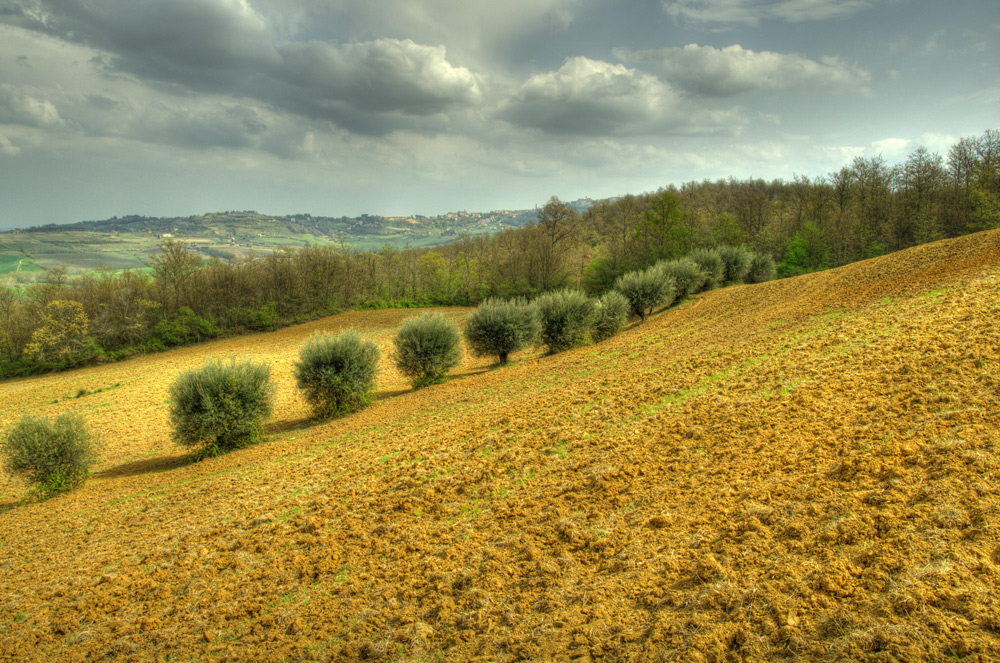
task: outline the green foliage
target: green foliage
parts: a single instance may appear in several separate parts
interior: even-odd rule
[[[203,446],[202,455],[212,455],[249,445],[260,438],[264,421],[272,414],[275,388],[270,378],[271,366],[246,360],[240,361],[234,358],[227,362],[212,358],[200,368],[189,370],[179,375],[170,388],[170,420],[174,427],[174,439],[181,444],[190,447]]]
[[[677,297],[682,297],[699,292],[706,281],[707,275],[694,260],[689,257],[685,257],[674,260],[660,262],[656,266],[668,276],[674,279]]]
[[[626,273],[615,282],[615,288],[628,302],[631,311],[644,321],[656,306],[668,306],[674,301],[676,284],[673,278],[656,265],[645,270]]]
[[[154,339],[169,347],[195,343],[218,336],[219,330],[213,322],[196,314],[190,307],[182,306],[172,320],[162,320],[154,326],[153,333]]]
[[[744,234],[731,214],[719,214],[712,223],[710,229],[710,238],[712,246],[727,245],[736,245],[743,244],[745,240]]]
[[[591,332],[592,339],[596,342],[604,340],[618,333],[627,321],[630,308],[628,301],[621,293],[613,290],[601,296],[597,301],[594,320]]]
[[[662,190],[649,199],[648,207],[643,212],[639,230],[644,245],[648,264],[660,259],[671,259],[685,254],[690,248],[693,236],[693,231],[689,222],[689,214],[682,207],[681,199],[675,191]]]
[[[601,247],[597,247],[594,258],[585,266],[582,282],[587,292],[595,293],[604,291],[610,289],[613,285],[615,277],[615,269],[610,259],[603,255]]]
[[[316,415],[322,418],[344,415],[362,408],[370,403],[374,394],[375,379],[378,369],[379,352],[374,342],[363,340],[356,330],[346,330],[335,336],[318,332],[308,340],[300,351],[299,360],[294,367],[294,374],[299,388],[303,390]]]
[[[237,324],[243,328],[252,331],[268,331],[276,328],[279,322],[279,318],[275,302],[269,302],[255,308],[241,308],[237,310]]]
[[[510,300],[490,299],[483,302],[468,318],[464,335],[473,353],[478,356],[497,356],[499,364],[503,365],[507,363],[509,355],[533,344],[540,334],[540,322],[537,310],[525,300],[518,298]]]
[[[459,332],[455,326],[440,314],[427,314],[404,320],[394,340],[395,350],[394,358],[400,371],[411,379],[414,389],[433,384],[443,382],[447,379],[447,371],[461,361],[461,348]]]
[[[102,352],[95,341],[87,335],[89,320],[81,304],[75,301],[56,300],[47,304],[43,310],[41,323],[31,335],[31,339],[24,350],[25,355],[43,364],[58,366],[73,366],[96,362]]]
[[[90,432],[82,416],[77,413],[66,413],[56,417],[54,421],[23,416],[4,439],[0,451],[4,457],[4,469],[10,473],[23,476],[26,480],[34,484],[44,497],[76,487],[86,480],[91,466],[97,461],[97,440]]]
[[[777,275],[782,278],[804,274],[829,268],[826,245],[819,231],[813,223],[806,223],[802,229],[796,233],[786,250],[785,257],[777,267]]]
[[[722,260],[725,268],[723,283],[736,283],[744,281],[750,269],[753,257],[753,255],[742,246],[718,246],[715,250]]]
[[[534,302],[541,324],[540,339],[548,348],[548,353],[553,354],[580,345],[585,341],[593,323],[596,313],[596,303],[583,292],[566,289],[541,295]]]
[[[726,270],[725,264],[717,251],[713,249],[699,249],[692,252],[689,257],[696,262],[701,269],[706,275],[705,282],[702,287],[702,290],[709,290],[720,286],[725,282]]]
[[[776,279],[777,274],[777,267],[773,258],[769,255],[757,254],[753,254],[751,264],[746,279],[746,283],[760,283]]]

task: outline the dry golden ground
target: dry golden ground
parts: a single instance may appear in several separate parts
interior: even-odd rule
[[[933,244],[819,274],[708,293],[600,344],[550,357],[529,353],[502,370],[468,360],[451,382],[414,392],[386,361],[377,404],[348,418],[317,425],[295,391],[290,368],[300,346],[313,330],[355,326],[374,334],[385,351],[404,311],[352,313],[269,334],[214,343],[117,364],[0,385],[0,425],[10,425],[24,410],[40,416],[80,409],[108,443],[101,464],[85,487],[42,503],[17,505],[27,488],[0,475],[0,660],[309,660],[908,661],[1000,661],[1000,326],[1000,231]],[[256,447],[193,464],[169,439],[165,391],[179,370],[230,353],[272,361],[281,392],[268,439]]]

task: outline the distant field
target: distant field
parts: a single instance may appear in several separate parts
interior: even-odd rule
[[[33,263],[31,259],[26,257],[22,254],[4,253],[0,253],[0,275],[29,271],[43,271],[45,267],[41,267]]]
[[[98,233],[74,231],[70,232],[12,233],[0,234],[0,249],[12,255],[16,253],[23,259],[26,253],[38,271],[64,267],[72,273],[89,272],[100,268],[123,269],[144,267],[148,258],[157,252],[157,239],[150,237],[121,237]],[[7,269],[5,274],[15,270]]]

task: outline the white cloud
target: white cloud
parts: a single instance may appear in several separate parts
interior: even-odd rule
[[[871,76],[860,68],[848,65],[836,57],[825,58],[818,62],[795,54],[784,54],[767,51],[757,52],[735,45],[719,48],[689,44],[685,46],[634,52],[616,48],[615,55],[625,60],[656,64],[665,70],[670,80],[683,88],[696,93],[711,96],[730,96],[751,92],[817,91],[832,92],[864,90]]]
[[[577,56],[567,60],[559,70],[532,76],[500,111],[501,117],[514,124],[539,129],[551,134],[602,136],[674,133],[681,134],[738,131],[743,123],[736,112],[702,109],[693,113],[679,94],[654,76],[619,65]]]
[[[15,156],[20,152],[20,148],[12,143],[4,134],[0,133],[0,154],[8,156]]]
[[[798,22],[847,17],[870,8],[874,2],[866,0],[664,0],[664,9],[676,19],[684,19],[695,22],[737,24],[756,26],[763,20],[779,20],[789,22]]]
[[[946,155],[952,146],[959,141],[960,137],[955,135],[929,132],[920,135],[914,142],[917,146],[922,146],[933,152]]]
[[[41,100],[20,88],[10,84],[0,84],[0,123],[19,124],[35,127],[52,127],[62,125],[63,121],[56,107],[49,100]]]
[[[840,167],[849,163],[855,158],[863,155],[867,152],[866,148],[859,146],[831,146],[819,148],[825,158],[824,163],[829,167],[839,169]]]
[[[909,140],[900,138],[887,138],[871,142],[871,146],[875,152],[883,154],[887,159],[894,159],[904,154],[907,149],[913,142]]]

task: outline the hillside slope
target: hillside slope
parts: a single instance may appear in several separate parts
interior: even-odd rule
[[[0,658],[166,660],[211,659],[306,660],[911,661],[1000,661],[1000,367],[1000,231],[925,246],[819,274],[708,293],[597,345],[547,358],[530,354],[511,367],[487,372],[483,361],[463,364],[460,379],[413,393],[388,369],[376,405],[344,420],[314,426],[292,387],[290,367],[299,345],[315,329],[352,325],[372,330],[384,345],[404,312],[349,313],[301,327],[65,374],[0,385],[0,424],[9,425],[25,408],[40,415],[81,408],[109,442],[104,463],[84,488],[44,503],[14,506],[22,486],[0,477]],[[257,447],[191,465],[169,441],[163,402],[175,372],[212,354],[248,353],[275,362],[281,393],[271,436]],[[82,388],[108,390],[72,399]]]

